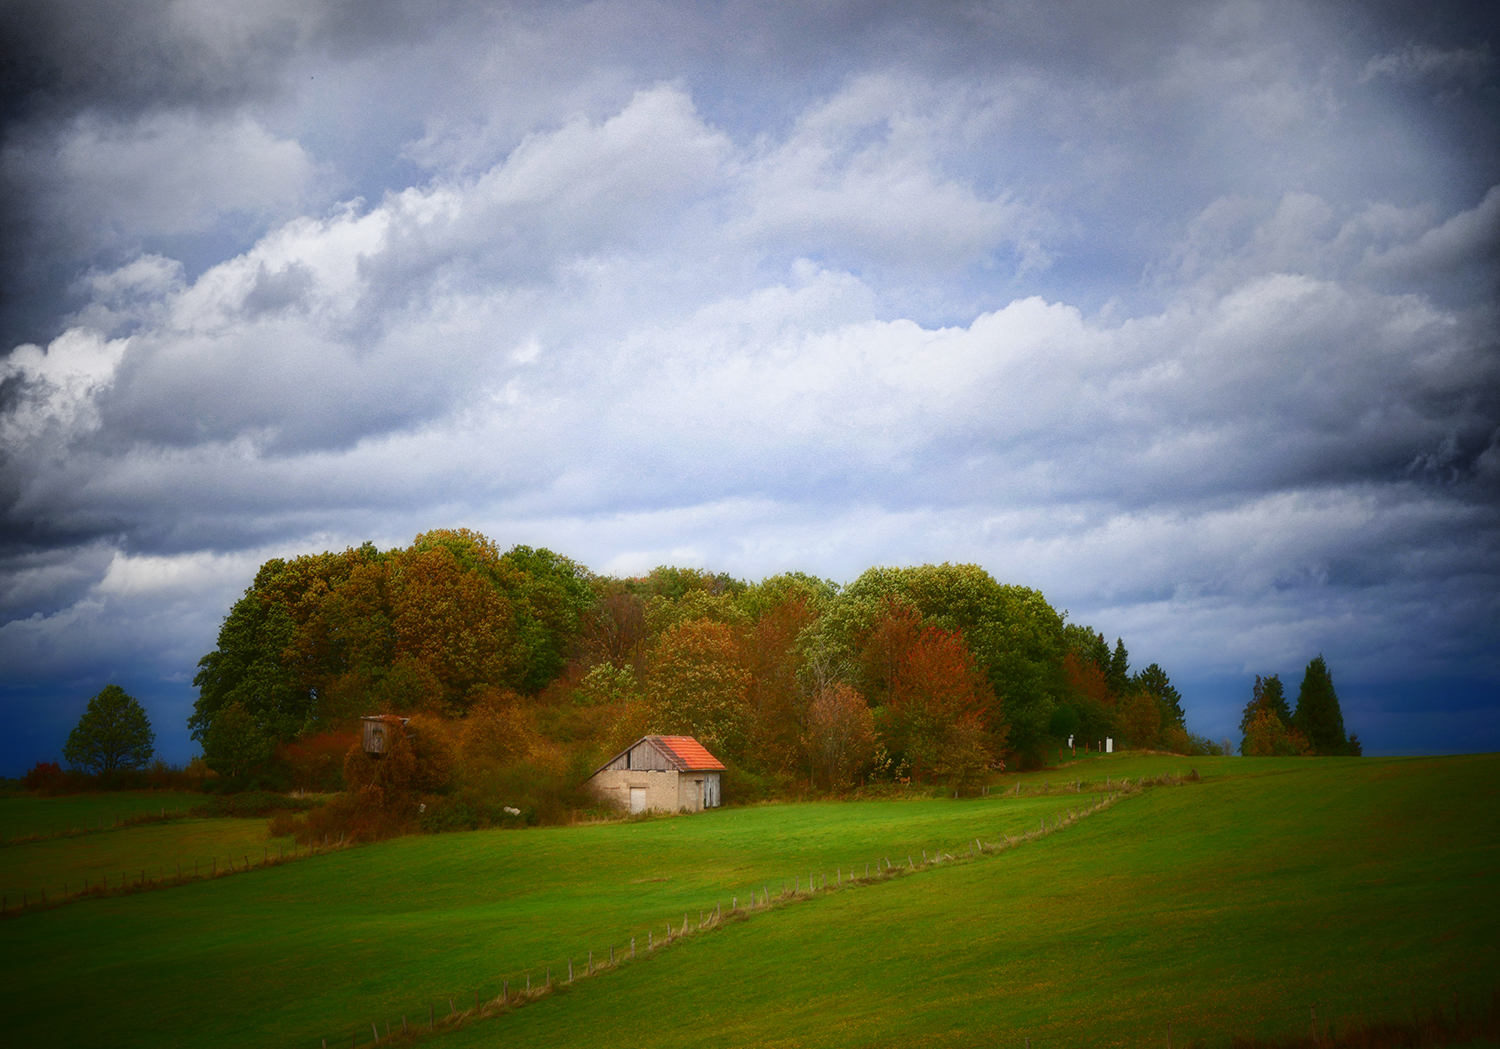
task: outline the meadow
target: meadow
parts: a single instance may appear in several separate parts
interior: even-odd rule
[[[989,798],[875,800],[746,806],[686,817],[401,839],[157,892],[80,902],[0,922],[0,960],[18,1043],[56,1042],[63,1022],[71,1045],[368,1045],[371,1026],[426,1021],[427,1011],[544,979],[637,942],[638,958],[516,1011],[437,1036],[434,1043],[585,1045],[614,1029],[645,1045],[1158,1045],[1171,1023],[1176,1044],[1306,1029],[1310,1007],[1325,1017],[1397,1015],[1462,994],[1489,994],[1500,975],[1500,922],[1491,898],[1500,863],[1500,759],[1197,759],[1120,755],[1003,781]],[[954,854],[955,862],[773,908],[645,956],[646,937],[716,905],[826,873],[831,884],[880,860],[920,862],[923,851]],[[1021,834],[1091,802],[1104,778],[1186,771],[1191,763],[1203,781],[1148,789],[1046,837],[969,861],[966,843]],[[1082,793],[1058,793],[1077,776],[1090,781]],[[1021,797],[1000,793],[1025,781]]]
[[[8,843],[18,838],[53,835],[111,829],[115,824],[135,818],[186,810],[205,801],[203,795],[183,792],[119,791],[47,797],[38,797],[22,794],[0,797],[0,842]]]

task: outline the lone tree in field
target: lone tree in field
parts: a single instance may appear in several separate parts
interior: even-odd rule
[[[1293,726],[1300,730],[1319,756],[1346,755],[1350,750],[1340,706],[1324,657],[1320,655],[1309,663],[1299,690],[1296,709],[1292,717]]]
[[[110,684],[90,700],[85,712],[69,736],[63,749],[64,758],[70,765],[96,774],[145,767],[151,760],[154,750],[154,734],[146,714],[138,702],[117,685]]]

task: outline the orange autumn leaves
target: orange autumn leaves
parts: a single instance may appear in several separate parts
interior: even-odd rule
[[[858,654],[869,697],[819,664],[817,646],[803,643],[816,617],[805,596],[792,596],[769,607],[748,627],[702,619],[685,621],[668,629],[653,648],[645,692],[652,731],[692,734],[731,757],[790,772],[806,767],[828,786],[842,785],[868,765],[877,743],[904,757],[913,776],[940,774],[964,781],[981,771],[1005,745],[1007,733],[990,686],[958,632],[925,624],[913,605],[887,598],[861,641]]]

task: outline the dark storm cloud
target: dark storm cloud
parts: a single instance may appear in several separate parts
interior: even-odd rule
[[[1016,4],[218,4],[0,7],[16,58],[7,74],[0,166],[8,200],[0,400],[0,657],[24,712],[122,673],[148,681],[177,724],[219,616],[263,558],[462,523],[563,550],[604,571],[637,571],[670,560],[754,575],[790,567],[849,577],[870,563],[967,559],[1031,586],[1207,690],[1235,675],[1290,670],[1321,649],[1370,698],[1345,700],[1399,736],[1383,679],[1494,681],[1500,561],[1500,375],[1494,293],[1500,268],[1500,158],[1494,18],[1476,5]],[[1234,705],[1213,692],[1202,731]]]

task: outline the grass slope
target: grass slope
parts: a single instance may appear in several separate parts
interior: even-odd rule
[[[1489,991],[1500,972],[1500,920],[1491,900],[1500,862],[1500,758],[1196,761],[1205,783],[1148,791],[1061,833],[1015,850],[789,906],[689,941],[522,1010],[437,1040],[453,1044],[593,1045],[611,1031],[645,1045],[955,1045],[959,1044],[1128,1045],[1159,1043],[1170,1020],[1176,1038],[1297,1030],[1311,1004],[1323,1015],[1396,1013],[1464,991]],[[761,806],[638,823],[411,838],[167,891],[85,902],[0,922],[0,976],[8,992],[8,1036],[18,1044],[239,1045],[368,1043],[370,1021],[425,1016],[427,1003],[498,991],[501,978],[596,953],[750,888],[866,862],[1023,831],[1089,798],[1049,795],[967,801],[927,800]],[[1033,782],[1185,770],[1183,759],[1119,755],[1027,777]]]
[[[602,1031],[629,1032],[630,1044],[645,1046],[958,1046],[962,1045],[1125,1046],[1165,1044],[1168,1022],[1179,1046],[1196,1037],[1226,1045],[1230,1036],[1307,1030],[1310,1006],[1322,1016],[1400,1016],[1460,993],[1487,996],[1500,978],[1500,912],[1493,900],[1500,869],[1500,759],[1484,758],[1238,762],[1244,774],[1195,785],[1151,790],[1065,832],[999,856],[817,900],[726,928],[516,1012],[437,1039],[445,1046],[546,1045],[551,1049],[598,1044]]]
[[[959,849],[971,838],[1023,832],[1088,799],[1071,795],[954,801],[940,799],[761,806],[634,823],[409,838],[165,891],[77,903],[0,923],[0,976],[9,996],[8,1031],[21,1045],[55,1041],[61,1016],[74,1043],[153,1047],[187,1045],[341,1044],[373,1018],[425,1012],[426,1003],[499,991],[501,976],[561,967],[590,949],[602,951],[668,922],[764,885],[824,872],[936,848]]]
[[[123,879],[133,883],[144,874],[154,881],[175,878],[179,870],[191,877],[196,870],[206,875],[212,868],[241,867],[247,856],[253,865],[262,862],[268,848],[273,858],[280,848],[292,849],[291,839],[268,839],[268,819],[223,818],[170,820],[75,836],[55,837],[0,847],[0,892],[11,907],[18,906],[24,891],[34,903],[42,889],[54,901],[89,884],[96,887],[105,879],[111,889],[119,886]]]
[[[74,830],[87,831],[103,826],[106,830],[116,822],[139,816],[156,814],[162,811],[185,810],[205,802],[204,795],[179,792],[121,791],[49,797],[38,797],[22,794],[0,797],[0,841],[9,842],[18,837],[61,834]]]

